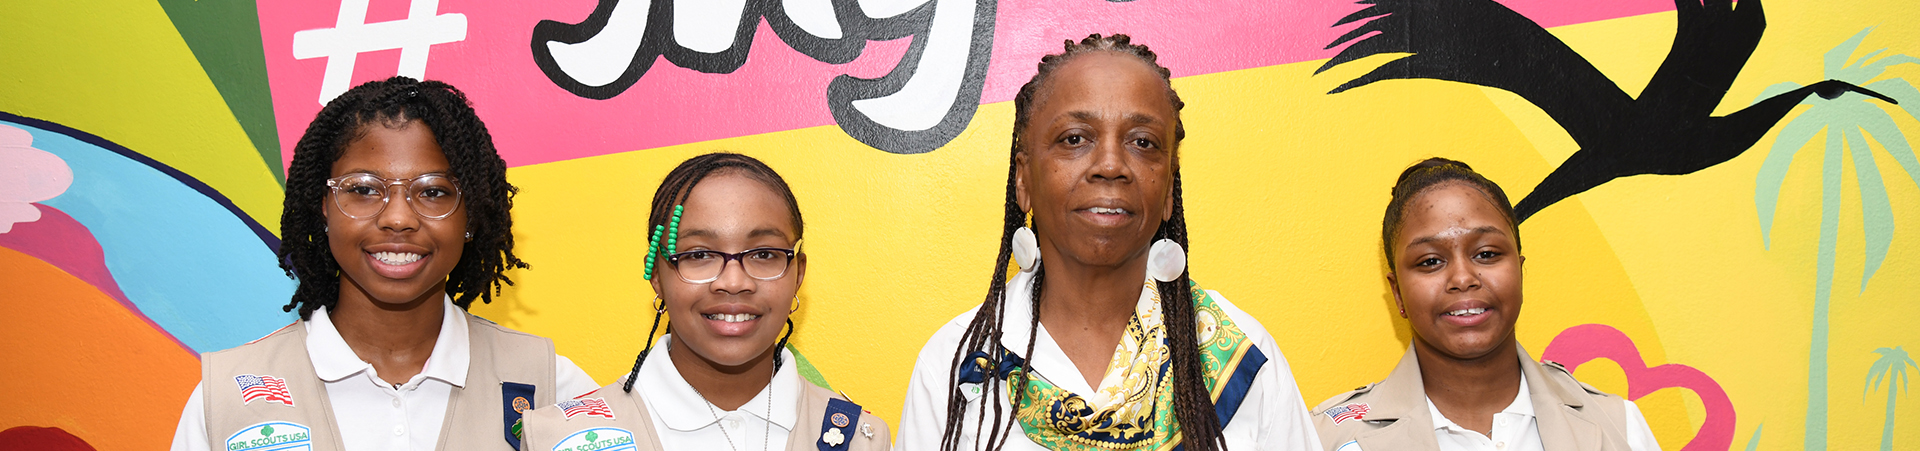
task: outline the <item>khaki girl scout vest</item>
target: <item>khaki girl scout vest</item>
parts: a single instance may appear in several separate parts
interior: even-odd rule
[[[1312,416],[1323,446],[1330,451],[1356,441],[1362,449],[1370,451],[1439,450],[1417,360],[1411,347],[1387,379],[1331,398],[1313,409]],[[1578,382],[1559,364],[1550,362],[1544,365],[1535,362],[1523,348],[1518,351],[1523,375],[1527,380],[1541,442],[1546,451],[1628,451],[1623,399]]]
[[[317,376],[306,348],[307,329],[297,322],[259,340],[233,349],[203,354],[203,391],[209,445],[218,451],[341,451],[341,440],[324,384]],[[438,443],[441,450],[513,450],[510,429],[521,411],[555,402],[555,353],[550,340],[509,329],[465,313],[469,324],[470,362],[465,387],[452,387]]]
[[[525,414],[526,436],[522,451],[664,451],[638,391],[623,393],[620,381],[612,384],[574,400],[591,404],[576,406],[574,415],[569,417],[562,407],[549,404]],[[864,412],[859,406],[828,390],[803,381],[798,403],[799,414],[785,449],[792,451],[886,451],[890,449],[891,438],[888,426],[878,418]],[[829,437],[836,438],[837,444],[828,442]]]

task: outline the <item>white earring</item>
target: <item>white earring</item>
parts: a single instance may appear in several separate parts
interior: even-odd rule
[[[465,234],[465,238],[469,240],[473,239],[473,232],[469,231],[468,230]]]
[[[1152,245],[1149,256],[1147,272],[1152,279],[1162,282],[1171,282],[1177,280],[1186,269],[1187,264],[1185,250],[1177,243],[1169,239],[1162,239]]]
[[[1021,227],[1014,232],[1011,245],[1014,259],[1020,268],[1021,272],[1033,272],[1037,270],[1040,264],[1040,253],[1037,243],[1037,239],[1031,229],[1026,227]]]

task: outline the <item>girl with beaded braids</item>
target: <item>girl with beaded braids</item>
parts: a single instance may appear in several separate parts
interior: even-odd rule
[[[898,447],[915,450],[1166,450],[1304,450],[1319,448],[1288,365],[1265,328],[1216,292],[1200,288],[1187,275],[1184,249],[1188,239],[1181,196],[1180,143],[1185,133],[1179,114],[1183,104],[1153,52],[1122,35],[1103,36],[1095,34],[1041,59],[1036,75],[1018,91],[1001,243],[989,290],[982,305],[955,318],[934,334],[918,357],[905,400]],[[1009,261],[1020,269],[1009,280]]]
[[[281,267],[299,283],[286,311],[298,311],[301,320],[250,344],[203,355],[203,379],[190,396],[174,439],[173,450],[236,450],[292,446],[322,450],[511,450],[519,447],[516,431],[522,410],[591,391],[597,384],[567,358],[556,355],[550,340],[508,329],[465,312],[474,299],[486,303],[502,283],[511,283],[502,272],[528,266],[514,256],[509,209],[516,189],[505,180],[506,166],[465,95],[446,83],[395,77],[359,85],[326,104],[297,143],[288,175],[282,225]]]
[[[792,190],[778,174],[755,158],[731,153],[712,153],[691,158],[669,172],[653,196],[646,234],[650,238],[642,276],[651,284],[655,312],[647,343],[628,375],[596,392],[527,413],[525,450],[603,449],[674,450],[887,450],[891,443],[887,425],[843,397],[802,378],[786,341],[793,331],[789,315],[801,308],[797,293],[806,275],[807,256],[801,251],[804,223]],[[667,333],[654,340],[663,316],[672,320]]]
[[[1660,448],[1640,410],[1631,402],[1576,381],[1567,369],[1553,362],[1536,362],[1518,343],[1513,332],[1523,306],[1521,240],[1513,207],[1500,187],[1462,162],[1432,157],[1407,168],[1398,177],[1382,223],[1382,248],[1389,266],[1388,281],[1401,316],[1409,323],[1414,340],[1387,379],[1328,399],[1313,410],[1315,426],[1328,451],[1394,450],[1479,451],[1603,450],[1624,451],[1656,451]]]

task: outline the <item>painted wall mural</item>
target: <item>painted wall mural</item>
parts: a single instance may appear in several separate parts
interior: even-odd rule
[[[936,327],[980,300],[992,265],[1014,94],[1041,56],[1090,33],[1126,32],[1158,51],[1187,104],[1182,150],[1194,277],[1226,293],[1273,331],[1310,403],[1384,376],[1412,339],[1387,290],[1376,226],[1398,170],[1427,155],[1466,160],[1522,199],[1531,301],[1518,332],[1522,345],[1641,406],[1666,450],[1905,449],[1920,445],[1920,428],[1897,420],[1915,364],[1903,347],[1920,343],[1920,236],[1899,230],[1920,220],[1920,163],[1908,138],[1920,129],[1920,11],[1903,1],[1723,0],[1274,0],[1270,1],[722,0],[393,0],[25,2],[9,5],[0,34],[0,282],[0,449],[123,449],[164,448],[199,373],[198,353],[236,346],[294,321],[282,309],[294,285],[275,264],[283,174],[294,143],[323,103],[357,83],[399,75],[445,80],[468,92],[522,190],[514,208],[519,255],[534,266],[477,315],[548,338],[599,381],[613,381],[641,348],[651,293],[639,278],[649,189],[680,159],[722,149],[760,157],[788,177],[808,218],[810,269],[792,342],[824,379],[882,417],[896,418],[914,354]]]

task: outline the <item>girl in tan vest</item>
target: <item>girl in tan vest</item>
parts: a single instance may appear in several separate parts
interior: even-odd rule
[[[1487,451],[1658,450],[1645,419],[1632,403],[1575,381],[1564,368],[1551,362],[1537,363],[1518,344],[1513,332],[1522,307],[1522,257],[1519,235],[1511,204],[1499,187],[1461,162],[1433,157],[1402,172],[1383,220],[1382,243],[1391,269],[1388,278],[1401,314],[1412,327],[1414,342],[1387,379],[1332,398],[1313,409],[1315,425],[1327,450],[1483,450]]]
[[[511,450],[519,446],[511,429],[526,409],[590,391],[596,384],[567,358],[555,356],[551,341],[508,329],[465,312],[473,301],[488,302],[508,269],[528,266],[514,256],[509,209],[515,188],[505,180],[506,167],[464,94],[445,83],[396,77],[359,85],[326,104],[298,142],[288,174],[278,257],[299,285],[285,310],[298,312],[301,320],[253,343],[203,355],[203,379],[187,403],[173,443],[173,450]]]
[[[801,307],[796,295],[805,276],[806,256],[801,250],[804,223],[793,193],[779,175],[758,160],[739,154],[717,153],[690,158],[671,171],[656,191],[646,232],[650,238],[644,273],[656,294],[653,328],[660,326],[662,314],[671,321],[668,332],[642,350],[632,372],[617,382],[581,397],[547,405],[527,414],[525,451],[717,450],[886,450],[891,438],[886,424],[847,400],[802,378],[785,343],[792,332],[789,315]]]

